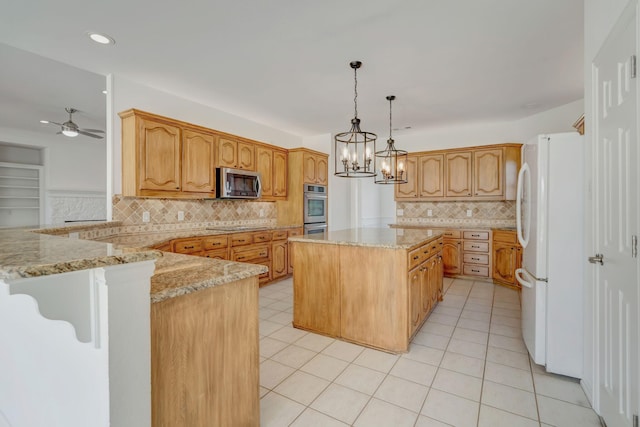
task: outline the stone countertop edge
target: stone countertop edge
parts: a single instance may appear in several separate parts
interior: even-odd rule
[[[179,254],[165,253],[163,257],[156,262],[156,270],[151,279],[151,303],[155,303],[208,288],[225,284],[259,275],[268,271],[267,267],[262,265],[245,263]]]
[[[411,250],[417,248],[442,236],[444,231],[429,229],[430,233],[425,232],[428,230],[420,230],[416,229],[416,234],[413,236],[398,236],[402,239],[408,239],[407,243],[391,242],[391,238],[382,238],[376,242],[348,239],[336,237],[336,233],[352,231],[357,229],[349,229],[345,230],[338,230],[334,232],[329,232],[327,237],[324,237],[320,234],[297,236],[289,237],[289,242],[314,243],[332,245],[367,247],[389,249],[396,249]],[[382,230],[391,230],[387,228],[361,228],[359,232],[372,232]]]
[[[425,225],[415,224],[391,223],[387,225],[391,228],[420,229],[439,229],[482,230],[502,230],[515,231],[517,227],[513,226],[484,226],[462,225],[458,224],[454,225],[439,224],[435,225],[423,224]]]

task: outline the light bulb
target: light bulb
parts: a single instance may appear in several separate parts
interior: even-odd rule
[[[66,129],[62,130],[63,135],[67,136],[68,137],[74,137],[78,136],[78,132],[74,130],[69,129]]]

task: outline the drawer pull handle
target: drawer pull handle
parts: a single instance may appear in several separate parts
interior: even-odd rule
[[[480,273],[479,272],[481,271],[473,269],[472,268],[472,272]]]
[[[475,248],[481,248],[479,246],[473,245],[470,247]]]
[[[245,239],[238,239],[237,242],[245,242]]]
[[[473,260],[478,261],[481,259],[477,258],[470,258]]]
[[[413,257],[413,260],[415,260],[419,259],[419,256],[417,255]]]
[[[472,237],[480,237],[480,235],[478,234],[472,234]]]
[[[246,258],[245,256],[241,256],[237,257],[238,260],[242,260]]]
[[[185,249],[193,249],[194,248],[193,244],[192,246],[184,246]]]

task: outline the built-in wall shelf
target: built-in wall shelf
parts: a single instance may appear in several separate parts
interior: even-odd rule
[[[42,166],[8,163],[0,163],[0,227],[36,226],[40,224],[43,212],[43,179]]]

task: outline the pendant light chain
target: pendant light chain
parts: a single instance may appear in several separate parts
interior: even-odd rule
[[[356,118],[358,117],[357,102],[358,93],[357,90],[357,68],[354,68],[354,117]]]

